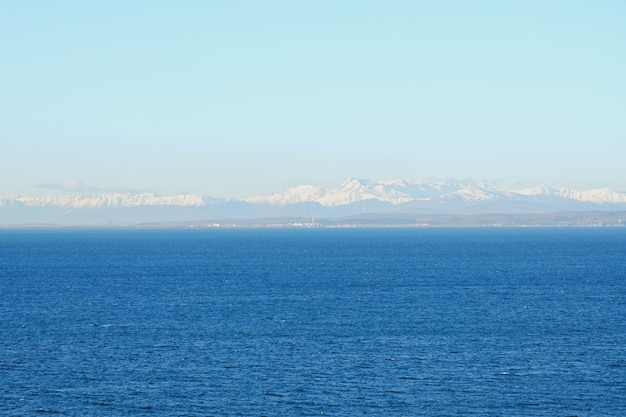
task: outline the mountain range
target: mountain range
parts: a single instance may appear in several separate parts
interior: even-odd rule
[[[380,180],[349,179],[335,189],[327,189],[316,186],[296,186],[280,194],[250,198],[245,201],[252,203],[263,203],[283,206],[293,204],[308,202],[315,202],[327,207],[341,206],[369,200],[373,200],[398,205],[419,201],[441,202],[462,201],[466,202],[491,201],[506,199],[511,200],[516,199],[538,197],[547,197],[600,204],[609,203],[619,203],[626,204],[626,193],[615,192],[609,189],[597,189],[585,191],[579,191],[568,189],[557,190],[544,186],[517,191],[506,191],[497,189],[483,183],[477,183],[453,181],[444,181]]]
[[[269,218],[337,218],[354,216],[425,215],[433,216],[503,214],[530,215],[552,213],[626,210],[626,193],[603,188],[583,191],[550,188],[546,186],[514,191],[498,189],[487,184],[463,181],[370,180],[353,178],[332,189],[309,185],[298,185],[278,194],[240,199],[224,199],[198,195],[158,196],[152,193],[102,193],[30,197],[14,197],[0,199],[0,225],[52,224],[57,225],[125,225],[170,222],[213,221],[230,221]]]

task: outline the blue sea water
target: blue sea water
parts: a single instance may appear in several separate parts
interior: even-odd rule
[[[347,229],[99,230],[0,231],[0,415],[149,416],[626,416],[626,229],[615,228],[495,229]]]

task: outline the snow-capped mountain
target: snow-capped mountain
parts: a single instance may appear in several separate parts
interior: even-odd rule
[[[314,202],[326,207],[333,207],[351,204],[363,201],[372,200],[398,205],[413,202],[444,202],[448,201],[483,202],[499,200],[518,200],[527,197],[547,197],[599,204],[612,203],[626,204],[626,193],[621,193],[606,189],[599,189],[584,191],[579,191],[568,189],[555,190],[545,186],[518,191],[512,191],[500,190],[482,183],[475,183],[451,181],[438,181],[386,180],[382,181],[358,179],[349,179],[335,189],[327,189],[315,186],[299,186],[291,188],[283,193],[267,196],[260,196],[247,199],[249,203],[258,204],[262,203],[285,206],[298,203]]]
[[[487,184],[463,181],[370,180],[352,178],[333,189],[310,185],[300,185],[289,189],[282,193],[239,200],[228,200],[197,195],[158,196],[151,193],[99,193],[75,195],[28,197],[15,197],[0,199],[0,225],[49,223],[66,225],[131,224],[157,222],[174,222],[211,219],[248,219],[288,217],[335,217],[376,214],[417,214],[440,215],[513,214],[626,210],[626,194],[606,189],[579,191],[568,189],[554,189],[544,186],[516,191],[502,190]]]
[[[308,185],[300,185],[291,188],[280,194],[254,197],[246,199],[245,201],[252,204],[260,204],[267,203],[275,205],[288,205],[309,202],[317,202],[323,205],[325,205],[321,202],[325,200],[327,191],[323,187]]]
[[[518,194],[530,196],[535,196],[558,197],[583,202],[589,202],[598,204],[611,203],[626,203],[626,193],[617,192],[606,188],[595,189],[583,191],[578,191],[570,189],[564,189],[556,190],[545,186],[535,188],[517,191]]]
[[[352,178],[333,189],[310,185],[298,185],[287,190],[283,193],[249,198],[241,201],[253,205],[264,205],[287,206],[303,203],[316,203],[324,207],[338,207],[368,201],[376,201],[396,206],[415,202],[480,202],[514,200],[536,197],[599,204],[626,204],[626,193],[617,192],[606,188],[583,191],[568,189],[554,189],[544,186],[516,191],[501,190],[483,183],[451,181],[381,180],[358,179]],[[14,197],[0,200],[0,206],[8,206],[21,205],[31,207],[52,207],[66,209],[77,209],[126,208],[150,206],[201,207],[225,203],[227,200],[191,194],[170,196],[158,196],[152,193],[98,193],[92,194],[28,197]]]
[[[247,202],[256,204],[263,203],[278,205],[287,205],[308,202],[315,202],[327,207],[340,206],[368,200],[376,200],[396,205],[416,201],[426,201],[447,196],[446,198],[456,197],[471,200],[475,199],[479,200],[491,198],[497,191],[481,184],[471,184],[442,181],[433,183],[408,180],[382,180],[382,181],[352,178],[346,181],[335,189],[327,189],[315,186],[299,186],[291,188],[283,193],[267,196],[260,196],[247,199]]]
[[[32,207],[55,207],[67,209],[94,208],[117,208],[147,206],[169,206],[192,207],[199,207],[205,205],[205,199],[199,195],[184,195],[160,197],[150,193],[133,194],[131,193],[101,193],[103,194],[81,195],[46,196],[34,197],[14,197],[8,201],[4,200],[4,205],[19,203]]]

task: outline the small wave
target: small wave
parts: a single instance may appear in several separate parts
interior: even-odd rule
[[[264,391],[264,395],[269,396],[280,397],[284,397],[284,394],[274,392],[270,391]]]
[[[41,407],[36,410],[37,413],[54,414],[63,414],[63,412],[55,410],[49,410]]]

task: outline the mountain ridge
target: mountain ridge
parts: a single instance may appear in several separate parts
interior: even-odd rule
[[[279,205],[286,205],[305,202],[317,202],[324,206],[330,207],[353,203],[366,200],[376,200],[390,203],[396,205],[414,201],[451,200],[458,199],[468,201],[478,201],[537,196],[561,198],[583,202],[590,202],[598,204],[607,203],[626,203],[626,194],[604,188],[581,191],[570,189],[554,189],[544,185],[538,187],[517,191],[501,190],[484,183],[461,182],[452,180],[431,182],[410,180],[371,180],[351,178],[334,189],[326,189],[322,187],[300,185],[289,189],[282,193],[245,199],[249,203],[265,203]]]
[[[68,209],[89,208],[114,208],[148,206],[166,206],[199,207],[233,201],[238,201],[253,204],[264,204],[284,206],[302,203],[317,203],[325,207],[333,207],[352,204],[369,200],[375,200],[396,205],[419,201],[449,201],[453,200],[472,201],[483,201],[532,197],[562,198],[562,199],[599,204],[611,203],[626,204],[626,193],[618,192],[605,187],[581,191],[567,188],[555,189],[544,185],[515,191],[499,189],[481,182],[473,182],[449,180],[435,181],[421,181],[401,179],[377,180],[350,178],[337,187],[331,189],[313,185],[298,185],[290,188],[281,193],[240,199],[226,199],[195,194],[184,194],[168,196],[158,196],[151,192],[137,193],[106,192],[74,195],[50,195],[35,197],[18,196],[0,199],[0,206],[8,206],[18,204],[33,207],[56,207]]]
[[[15,197],[0,199],[0,225],[47,223],[67,225],[85,225],[102,224],[123,225],[154,222],[184,222],[205,219],[245,219],[301,217],[336,218],[359,215],[397,215],[401,213],[412,215],[443,215],[514,214],[626,210],[626,194],[605,188],[583,191],[568,189],[555,189],[543,186],[516,191],[502,190],[484,183],[461,181],[372,180],[351,178],[334,188],[306,185],[293,186],[281,193],[242,199],[224,199],[192,194],[158,196],[153,193],[101,193],[31,197]]]

